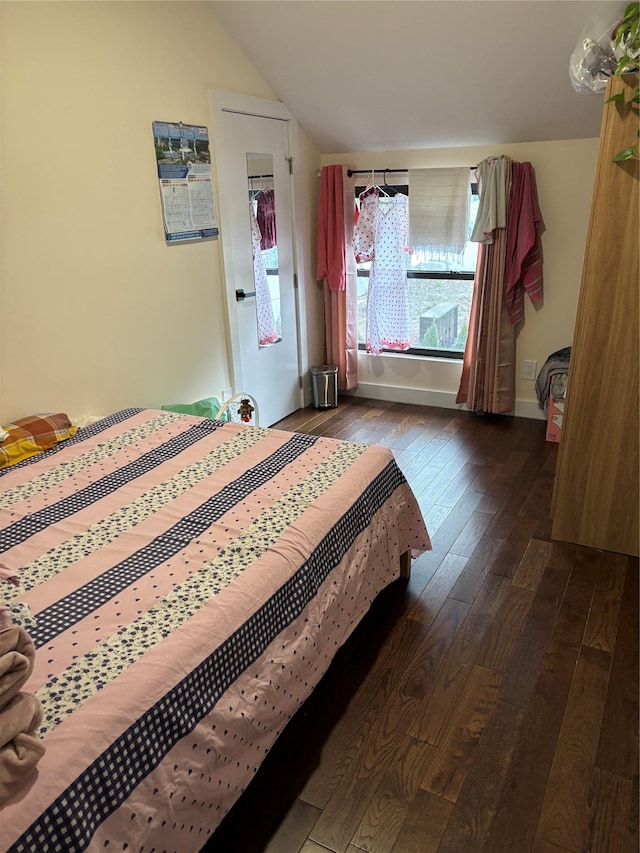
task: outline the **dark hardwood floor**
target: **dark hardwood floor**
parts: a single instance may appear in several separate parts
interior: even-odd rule
[[[410,581],[399,581],[381,597],[315,692],[281,737],[261,771],[205,849],[217,853],[414,853],[638,853],[638,559],[551,541],[549,514],[557,446],[546,442],[543,421],[502,417],[476,417],[466,412],[341,398],[338,409],[300,411],[277,425],[281,428],[389,446],[419,500],[434,547],[413,563]]]

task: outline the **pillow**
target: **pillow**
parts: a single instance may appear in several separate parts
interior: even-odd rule
[[[35,415],[19,419],[1,428],[8,436],[0,442],[0,469],[8,467],[49,449],[58,443],[74,435],[78,428],[72,425],[67,415],[63,413],[52,413]]]

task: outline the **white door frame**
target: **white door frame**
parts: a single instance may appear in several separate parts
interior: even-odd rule
[[[304,388],[303,377],[308,373],[308,359],[307,354],[304,291],[300,274],[300,259],[298,255],[299,236],[296,215],[294,180],[295,165],[298,148],[297,121],[282,102],[221,90],[211,90],[211,101],[213,118],[212,133],[213,146],[212,161],[216,172],[217,208],[222,244],[222,260],[225,285],[227,324],[229,336],[231,377],[234,393],[244,390],[244,381],[241,359],[241,343],[239,331],[231,239],[230,231],[225,229],[225,211],[224,200],[219,197],[220,178],[216,156],[216,140],[220,133],[218,121],[221,113],[231,112],[272,119],[286,121],[289,153],[293,167],[289,182],[292,219],[292,260],[293,264],[299,385],[299,407],[304,408]]]

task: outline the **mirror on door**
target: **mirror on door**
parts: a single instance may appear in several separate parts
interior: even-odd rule
[[[249,209],[256,305],[258,346],[263,347],[270,346],[281,341],[281,325],[280,294],[274,184],[273,177],[273,156],[268,154],[247,153],[247,169],[249,200]]]

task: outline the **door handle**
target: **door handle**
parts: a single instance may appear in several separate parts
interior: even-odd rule
[[[249,297],[255,297],[256,293],[255,291],[245,293],[244,289],[236,289],[235,293],[237,301],[241,301]]]

